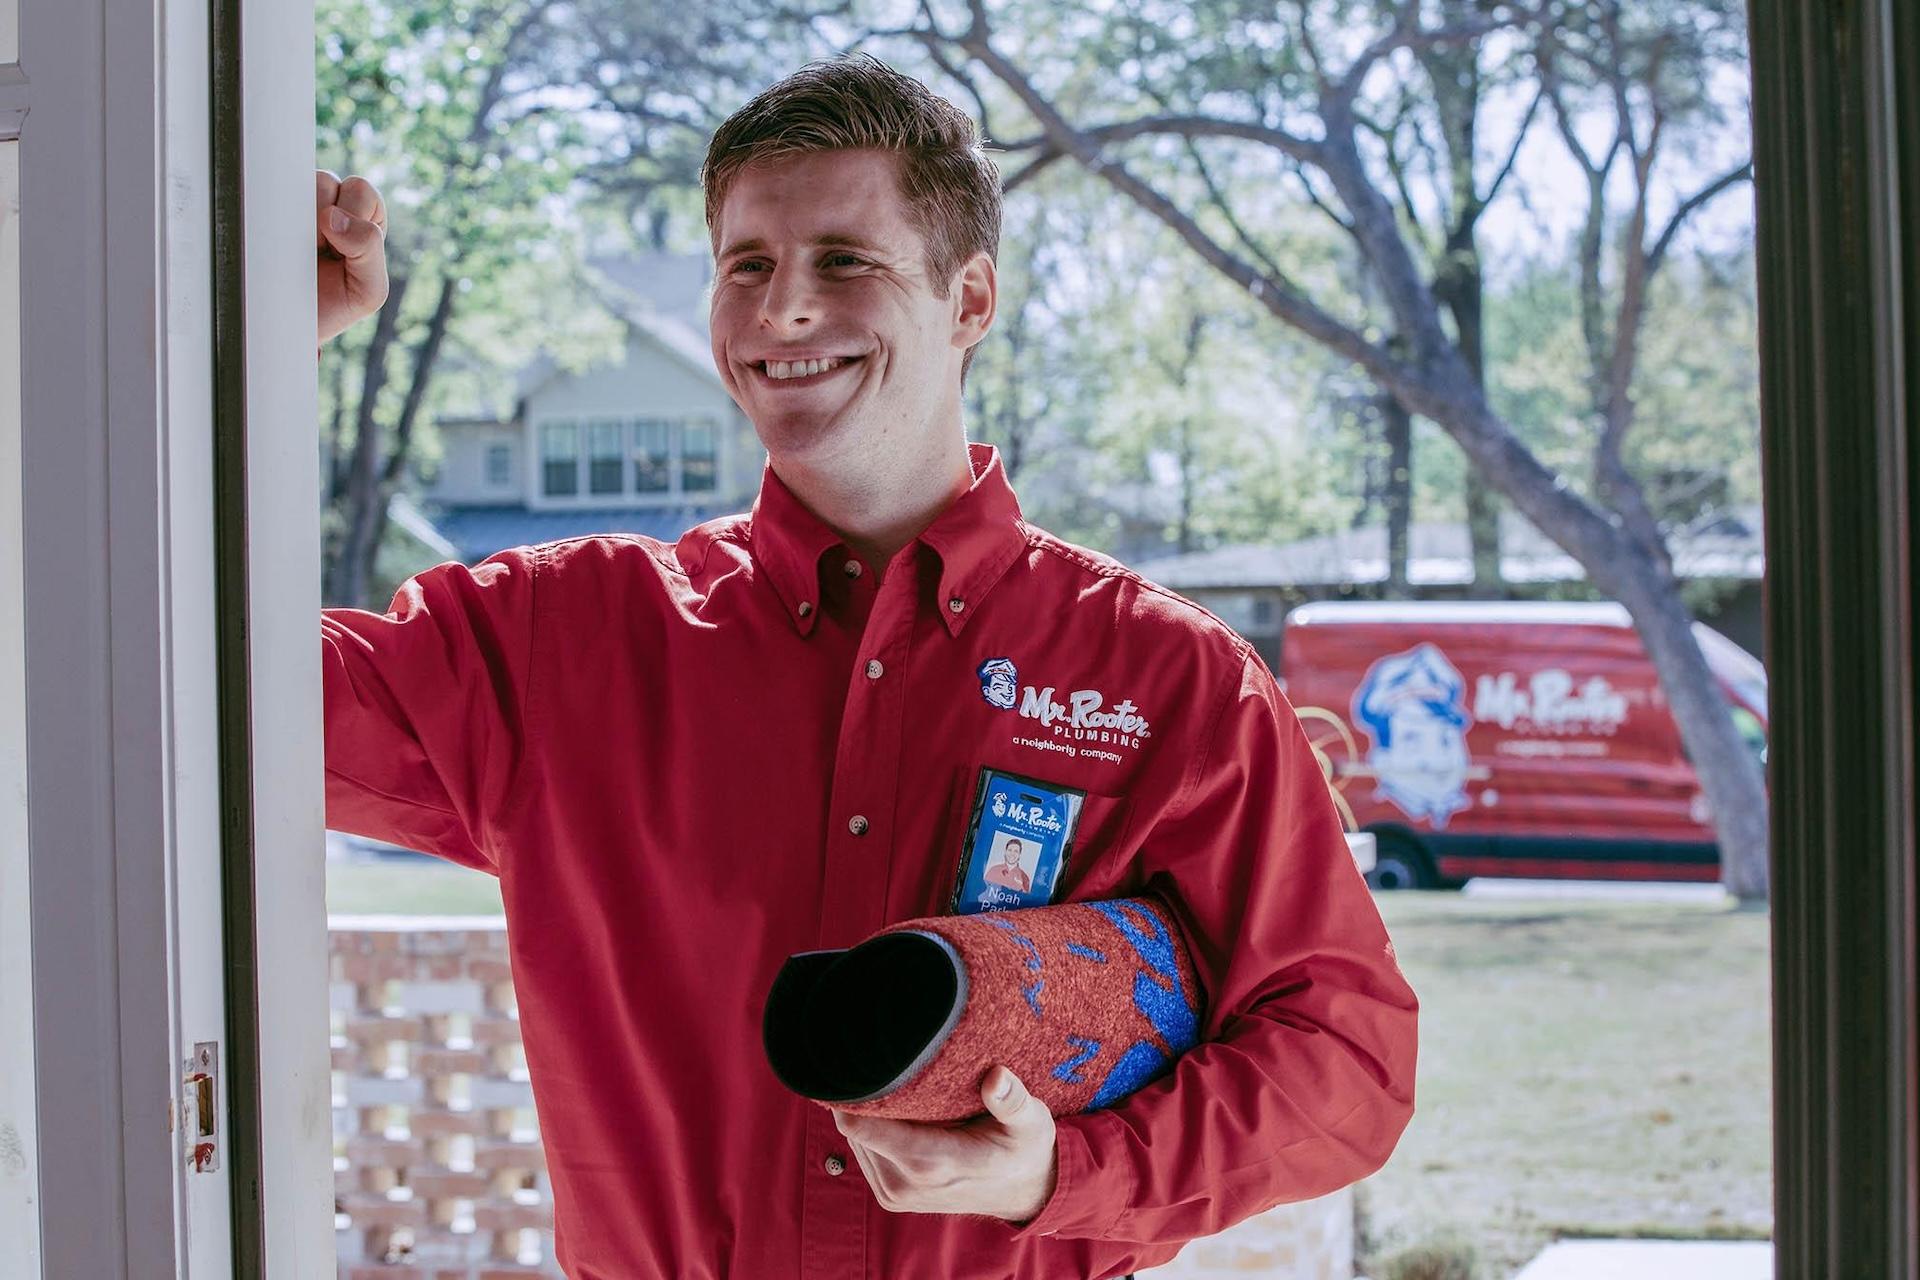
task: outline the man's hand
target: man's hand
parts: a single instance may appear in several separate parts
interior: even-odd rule
[[[1052,1195],[1056,1176],[1055,1119],[1045,1104],[1032,1096],[1011,1070],[1001,1065],[988,1073],[982,1085],[982,1100],[988,1114],[954,1126],[908,1122],[832,1111],[881,1207],[896,1212],[986,1214],[1021,1224],[1039,1214]],[[1006,1097],[995,1097],[993,1090],[1006,1086]]]
[[[385,255],[386,210],[378,190],[364,178],[352,176],[342,180],[327,170],[316,171],[316,239],[318,262],[318,338],[322,344],[380,308],[388,296],[388,279]],[[344,225],[336,226],[334,220],[344,217]]]

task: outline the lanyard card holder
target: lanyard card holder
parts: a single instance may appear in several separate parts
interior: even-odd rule
[[[991,767],[980,768],[950,904],[952,915],[1049,905],[1053,901],[1066,869],[1086,792]]]

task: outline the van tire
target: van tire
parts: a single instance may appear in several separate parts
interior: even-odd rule
[[[1430,856],[1421,842],[1411,834],[1396,828],[1373,829],[1376,840],[1376,856],[1374,866],[1365,876],[1369,886],[1377,891],[1404,889],[1431,889],[1439,884]]]

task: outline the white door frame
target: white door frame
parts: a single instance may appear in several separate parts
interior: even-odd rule
[[[0,389],[0,558],[0,766],[24,759],[24,783],[0,791],[0,879],[15,915],[23,877],[32,930],[1,945],[31,950],[31,982],[1,985],[0,1134],[22,1144],[15,1175],[0,1178],[0,1223],[37,1220],[39,1257],[24,1274],[52,1279],[266,1275],[275,1280],[333,1276],[320,736],[313,272],[304,243],[313,156],[312,6],[301,0],[142,0],[0,0],[0,55],[17,4],[17,63],[0,63],[0,137],[18,131],[19,273],[0,287],[20,300],[18,479],[9,470],[8,384]],[[191,1174],[175,1115],[186,1058],[200,1041],[221,1048],[219,1169]],[[216,105],[210,35],[234,92]]]

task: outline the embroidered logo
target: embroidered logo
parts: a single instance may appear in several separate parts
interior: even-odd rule
[[[1008,657],[996,657],[984,661],[977,670],[982,695],[985,701],[998,708],[1006,710],[1014,709],[1017,701],[1017,672],[1014,663]]]
[[[1101,690],[1077,689],[1064,694],[1065,702],[1056,701],[1056,687],[1019,686],[1016,667],[1009,657],[995,657],[982,662],[977,669],[983,699],[997,709],[1017,711],[1019,718],[1036,721],[1040,732],[1014,737],[1014,745],[1077,756],[1084,755],[1118,764],[1124,757],[1106,747],[1118,747],[1139,750],[1150,735],[1148,719],[1130,699],[1123,699],[1109,708]]]
[[[1150,733],[1148,721],[1131,701],[1124,699],[1110,709],[1106,708],[1104,696],[1099,690],[1075,690],[1067,695],[1067,705],[1055,701],[1055,688],[1027,686],[1023,691],[1018,710],[1022,717],[1038,721],[1041,727],[1059,736],[1102,741],[1117,741],[1136,748]]]

